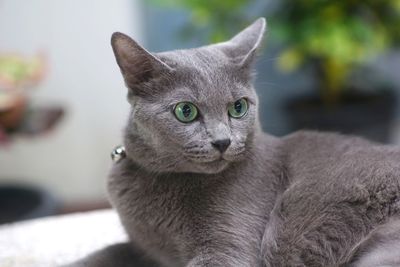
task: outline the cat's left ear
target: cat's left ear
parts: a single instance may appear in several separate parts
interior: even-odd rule
[[[237,62],[238,61],[240,65],[244,67],[248,67],[254,60],[257,51],[262,41],[264,33],[266,29],[266,22],[265,18],[259,18],[249,26],[240,32],[227,42],[222,43],[218,45],[224,53]]]

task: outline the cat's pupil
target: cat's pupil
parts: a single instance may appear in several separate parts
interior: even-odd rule
[[[240,113],[242,109],[242,103],[240,101],[236,101],[234,104],[234,108],[237,113]]]
[[[182,112],[183,114],[186,118],[190,116],[191,112],[191,109],[189,105],[185,104],[182,108]]]

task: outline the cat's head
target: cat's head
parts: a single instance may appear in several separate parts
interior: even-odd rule
[[[252,144],[254,133],[259,130],[257,111],[258,98],[252,85],[252,67],[255,56],[265,30],[265,19],[261,18],[228,41],[198,48],[157,53],[150,53],[126,35],[115,32],[112,37],[112,46],[118,63],[128,88],[128,100],[132,106],[130,118],[126,128],[125,143],[127,154],[143,167],[158,172],[181,172],[218,173],[233,163],[243,159]]]

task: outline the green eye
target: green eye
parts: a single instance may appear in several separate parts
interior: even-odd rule
[[[189,102],[182,102],[180,103],[179,103],[175,106],[174,111],[176,118],[180,121],[186,123],[191,122],[197,118],[198,112],[197,107],[193,104]]]
[[[228,107],[228,112],[231,117],[236,118],[240,118],[244,116],[247,112],[248,110],[248,103],[246,99],[244,98],[242,98],[236,101]]]

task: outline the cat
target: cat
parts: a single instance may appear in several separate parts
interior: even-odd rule
[[[400,219],[397,217],[389,220],[389,222],[382,225],[373,230],[370,234],[355,247],[350,255],[351,260],[348,262],[348,266],[357,267],[393,266],[400,266]]]
[[[355,266],[374,252],[380,253],[376,235],[385,235],[385,244],[399,244],[400,237],[387,234],[388,229],[400,229],[396,216],[399,212],[400,178],[400,149],[390,146],[376,144],[360,138],[331,133],[301,131],[279,138],[262,132],[258,116],[258,99],[253,86],[253,65],[266,28],[265,18],[260,18],[228,41],[192,49],[155,53],[150,53],[129,37],[121,33],[113,33],[111,44],[128,90],[128,100],[132,107],[125,131],[124,142],[126,156],[113,164],[108,183],[109,199],[116,210],[130,239],[129,243],[116,245],[93,254],[74,266],[162,266],[166,267],[225,266]]]

